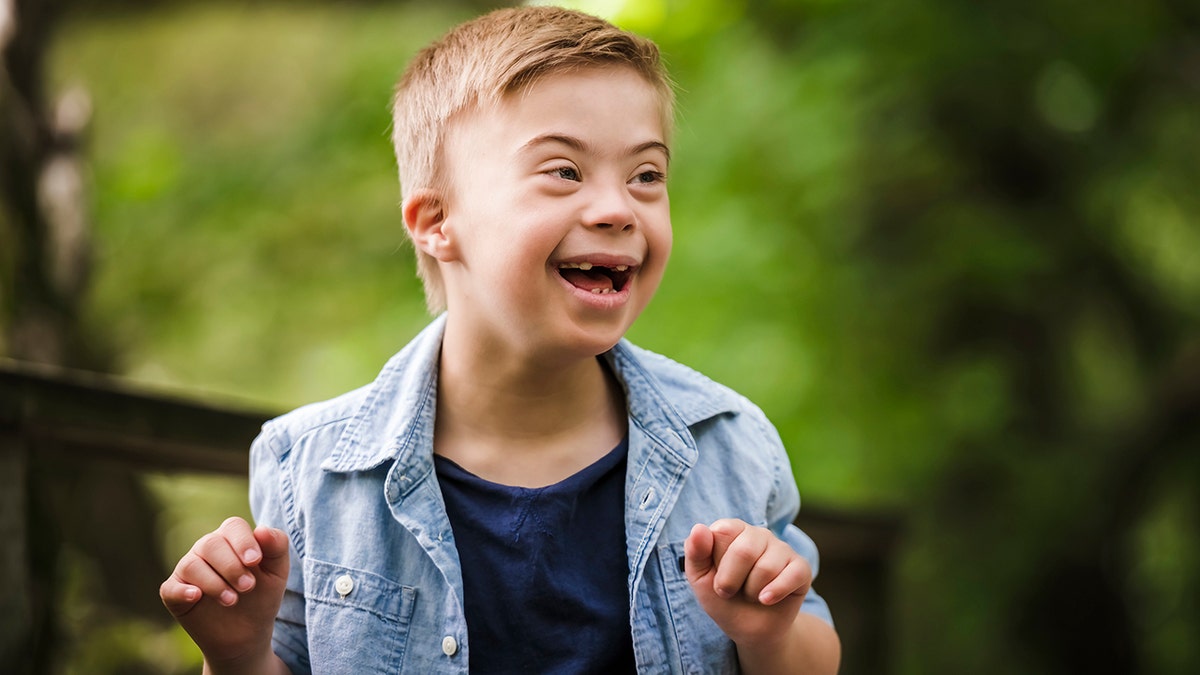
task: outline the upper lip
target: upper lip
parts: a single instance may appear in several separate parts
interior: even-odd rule
[[[629,256],[600,253],[592,253],[565,257],[552,263],[561,276],[563,269],[577,269],[590,270],[595,268],[597,272],[606,276],[612,281],[612,291],[617,292],[625,290],[629,284],[640,264],[637,259]]]
[[[603,267],[611,269],[623,267],[630,269],[640,266],[639,260],[630,256],[601,253],[593,253],[566,257],[552,262],[556,268],[581,266],[586,264],[595,267]]]

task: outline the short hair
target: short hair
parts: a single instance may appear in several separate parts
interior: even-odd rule
[[[442,150],[452,119],[461,112],[502,100],[505,96],[522,91],[548,75],[598,65],[620,65],[634,68],[656,91],[661,101],[664,134],[671,134],[673,124],[674,91],[656,44],[646,38],[620,29],[605,20],[578,11],[544,6],[499,9],[459,25],[415,55],[398,83],[393,100],[393,140],[403,196],[423,188],[444,189],[445,183]],[[445,288],[433,257],[416,249],[418,274],[423,281],[428,309],[435,314],[446,308]]]

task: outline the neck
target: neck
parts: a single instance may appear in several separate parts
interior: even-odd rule
[[[482,477],[510,484],[546,484],[564,478],[599,458],[618,443],[625,432],[625,406],[621,388],[596,356],[548,358],[537,354],[511,354],[481,346],[478,341],[464,341],[448,328],[440,358],[437,412],[435,428],[435,451]]]
[[[541,368],[526,368],[523,364],[469,363],[454,358],[443,352],[440,364],[438,387],[438,416],[449,416],[481,436],[519,440],[557,435],[594,419],[612,406],[610,384],[602,364],[595,357],[552,372]]]

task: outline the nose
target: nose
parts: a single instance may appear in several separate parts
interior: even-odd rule
[[[616,185],[597,186],[589,197],[589,201],[583,217],[584,224],[597,229],[623,232],[633,230],[636,226],[637,217],[633,205],[633,199],[623,182],[616,181]]]

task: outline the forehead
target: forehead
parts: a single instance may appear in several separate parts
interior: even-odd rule
[[[509,101],[527,94],[535,89],[574,83],[586,86],[590,83],[604,78],[624,79],[639,82],[641,87],[652,93],[657,108],[668,123],[673,113],[674,96],[670,84],[665,80],[654,77],[626,63],[584,63],[563,65],[555,69],[544,72],[535,77],[512,83],[504,89],[498,98],[500,102]],[[671,124],[665,124],[664,128],[669,131]]]
[[[501,96],[498,100],[477,105],[457,118],[451,128],[451,135],[474,137],[474,143],[524,144],[534,137],[547,134],[565,134],[582,138],[594,138],[599,142],[636,139],[638,143],[653,141],[666,145],[669,137],[671,112],[667,97],[638,71],[628,66],[587,66],[550,72]],[[490,136],[490,141],[479,137]]]

